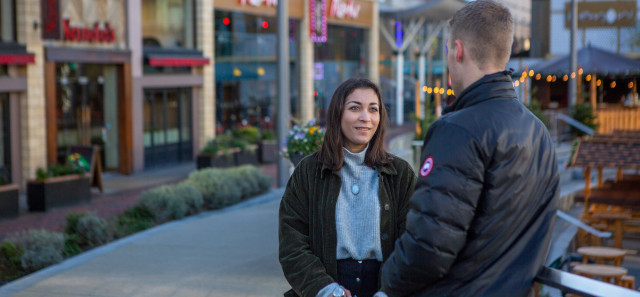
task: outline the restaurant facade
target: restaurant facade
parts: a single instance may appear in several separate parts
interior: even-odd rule
[[[254,125],[264,129],[273,129],[277,118],[276,57],[276,0],[32,0],[28,1],[0,0],[0,30],[2,37],[0,46],[0,181],[22,185],[34,176],[37,169],[65,161],[69,146],[99,146],[103,170],[128,174],[152,168],[192,161],[200,148],[219,133],[244,125]],[[351,76],[366,76],[378,80],[378,29],[377,2],[334,0],[287,0],[290,19],[291,114],[294,120],[300,122],[322,117],[332,93],[340,82]]]

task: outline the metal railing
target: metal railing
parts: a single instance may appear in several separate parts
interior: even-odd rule
[[[587,297],[640,297],[640,292],[612,284],[596,280],[548,267],[543,267],[536,277],[537,282],[560,290],[565,293],[572,293]]]

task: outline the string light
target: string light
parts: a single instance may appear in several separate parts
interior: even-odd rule
[[[612,89],[616,87],[616,83],[614,80],[610,85],[610,86]]]
[[[571,79],[574,79],[576,75],[575,71],[574,73],[573,71],[571,74]]]
[[[520,80],[521,83],[524,83],[525,78],[523,77],[521,77]]]
[[[265,69],[263,67],[259,67],[258,66],[257,73],[259,76],[263,76],[265,73]]]
[[[430,86],[429,88],[428,86],[427,91],[430,95],[431,94],[433,90]]]
[[[519,82],[517,79],[514,83],[514,87],[518,87],[519,86]]]
[[[444,88],[440,88],[440,92],[439,92],[441,95],[444,94],[445,90],[444,92]]]
[[[434,87],[433,90],[434,93],[439,93],[440,88],[436,87]]]
[[[427,86],[423,86],[422,90],[423,88],[423,92],[427,92],[428,88]]]
[[[599,79],[598,79],[596,84],[597,84],[598,87],[601,86],[602,81]]]
[[[532,77],[534,76],[534,71],[532,70],[529,71],[529,76]]]
[[[628,88],[631,89],[632,89],[634,85],[633,82],[631,82],[628,84]]]
[[[536,80],[540,80],[541,78],[541,74],[539,73],[537,74],[536,74],[535,78]]]
[[[581,75],[583,74],[583,70],[581,67],[578,71],[578,74]]]
[[[238,77],[242,75],[241,69],[240,71],[238,68],[234,68],[233,73],[234,76]]]
[[[568,76],[566,75],[563,76],[563,81],[567,81],[568,80]]]
[[[552,81],[555,82],[556,82],[557,77],[556,76],[555,74],[552,78]]]
[[[591,81],[591,75],[590,74],[586,76],[586,80],[587,82]]]
[[[452,95],[452,93],[453,93],[451,89],[448,89],[447,91],[447,95]]]
[[[546,80],[548,81],[546,82],[551,82],[552,80],[552,79],[551,75],[548,75]]]

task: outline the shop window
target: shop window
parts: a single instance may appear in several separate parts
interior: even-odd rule
[[[11,165],[10,142],[10,128],[9,98],[8,94],[4,93],[0,95],[0,185],[8,184],[11,183]]]
[[[16,21],[15,17],[16,13],[15,6],[15,0],[0,0],[0,42],[16,42]]]
[[[142,0],[142,21],[143,47],[184,48],[190,49],[195,48],[194,19],[194,0]]]
[[[0,76],[7,76],[8,74],[8,66],[6,65],[0,65]]]

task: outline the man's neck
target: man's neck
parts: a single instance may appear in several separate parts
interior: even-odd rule
[[[504,70],[494,66],[488,66],[481,69],[477,67],[469,67],[469,69],[467,69],[465,77],[463,81],[464,85],[464,89],[465,89],[472,84],[479,80],[486,75],[492,74]]]

